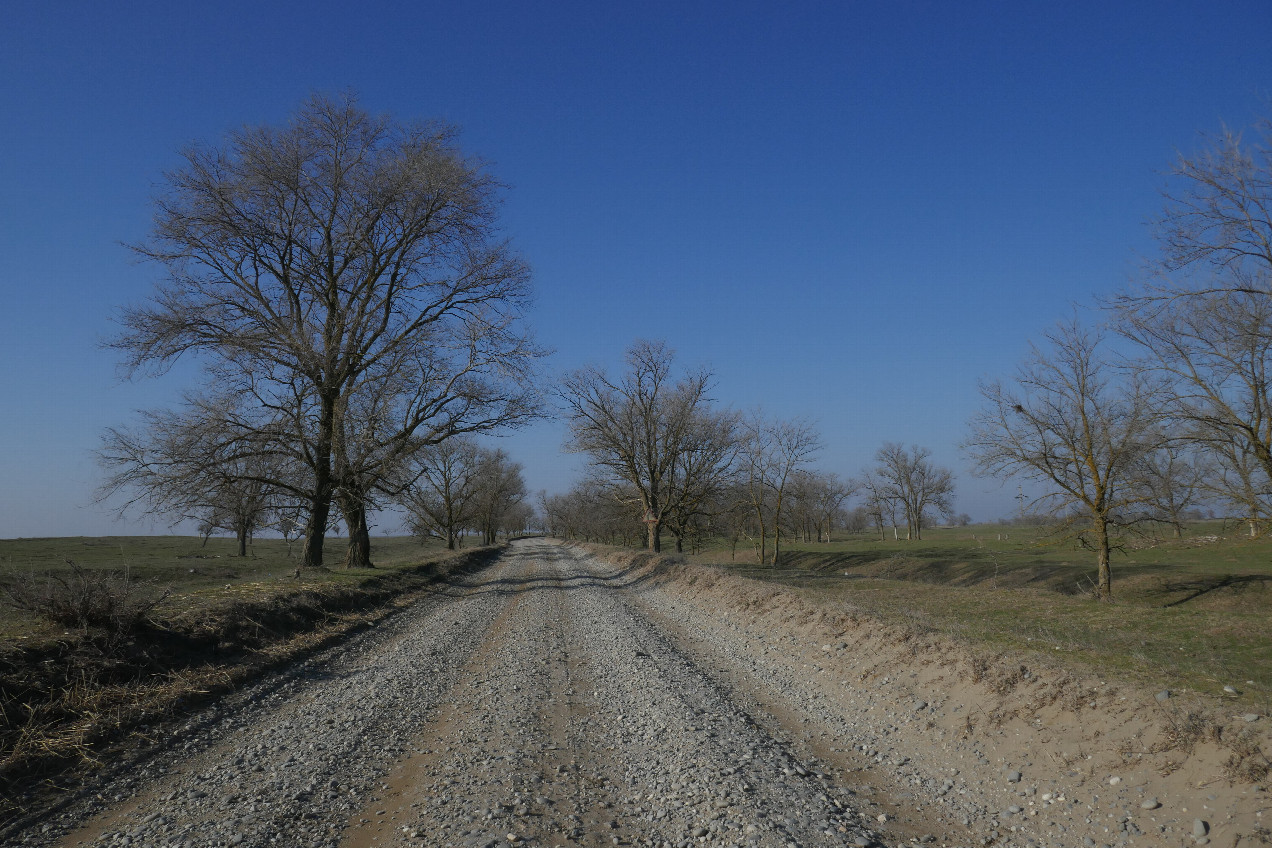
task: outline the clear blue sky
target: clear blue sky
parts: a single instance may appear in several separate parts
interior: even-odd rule
[[[721,403],[818,420],[826,444],[821,467],[851,476],[885,440],[926,445],[960,476],[958,507],[983,520],[1011,512],[1014,489],[968,476],[957,446],[978,400],[977,379],[1010,374],[1032,340],[1078,305],[1123,286],[1153,247],[1148,231],[1174,151],[1196,149],[1201,132],[1246,125],[1272,111],[1272,5],[1264,0],[1043,2],[613,3],[584,2],[384,3],[92,3],[7,3],[0,33],[0,370],[0,537],[165,532],[164,524],[118,523],[91,502],[99,476],[92,454],[105,427],[129,422],[135,409],[173,403],[192,370],[138,383],[120,382],[111,353],[99,349],[118,307],[145,299],[158,276],[119,245],[147,235],[151,196],[182,146],[244,124],[280,123],[313,91],[355,90],[366,108],[404,118],[441,118],[462,127],[461,144],[509,185],[502,221],[535,272],[538,300],[532,321],[558,372],[590,362],[615,365],[633,338],[665,338],[686,364],[713,367]],[[565,490],[580,465],[561,451],[561,425],[545,424],[504,440],[534,489]]]

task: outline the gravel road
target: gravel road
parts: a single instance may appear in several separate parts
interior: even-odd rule
[[[366,633],[223,701],[178,729],[160,753],[104,782],[92,798],[78,802],[18,839],[20,845],[248,846],[739,845],[875,845],[874,810],[832,774],[825,774],[782,738],[781,728],[680,648],[631,574],[547,540],[517,542],[494,566],[451,585]]]

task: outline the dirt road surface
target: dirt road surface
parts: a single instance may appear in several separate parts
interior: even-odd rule
[[[727,612],[684,600],[643,569],[598,560],[575,548],[547,540],[522,540],[485,571],[461,578],[379,626],[224,700],[172,732],[158,751],[102,778],[95,788],[14,840],[30,846],[348,846],[644,846],[1087,845],[1136,843],[1138,814],[1119,818],[1055,790],[1041,793],[1033,775],[1006,774],[978,750],[948,748],[917,764],[925,729],[903,734],[902,725],[934,708],[921,700],[864,718],[874,707],[866,690],[857,718],[826,693],[849,682],[827,679],[795,636],[730,623]],[[1193,844],[1182,822],[1178,832],[1161,825],[1162,844]]]

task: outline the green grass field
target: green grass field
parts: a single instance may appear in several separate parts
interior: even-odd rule
[[[139,537],[79,537],[0,540],[0,582],[23,572],[69,572],[69,561],[84,568],[125,572],[137,580],[151,581],[171,593],[156,612],[163,614],[188,613],[204,606],[251,597],[261,597],[324,583],[355,583],[372,575],[416,565],[435,556],[444,548],[440,542],[421,543],[418,539],[407,537],[372,538],[373,570],[345,570],[342,565],[347,539],[329,537],[324,548],[325,569],[304,571],[298,580],[294,575],[300,554],[300,544],[294,545],[290,557],[286,542],[279,539],[258,539],[243,559],[237,556],[236,544],[233,539],[213,537],[204,545],[200,537],[144,536]],[[0,602],[0,639],[20,639],[49,635],[52,628]]]
[[[757,566],[753,550],[739,546],[734,560],[726,546],[710,547],[694,559],[722,564],[743,575],[783,583],[822,603],[849,606],[991,647],[1024,650],[1060,663],[1131,678],[1142,683],[1223,696],[1222,687],[1229,684],[1243,693],[1239,699],[1267,714],[1272,711],[1272,538],[1250,539],[1240,526],[1209,521],[1188,528],[1184,538],[1134,539],[1112,561],[1114,600],[1110,603],[1095,602],[1087,592],[1095,577],[1094,554],[1070,543],[1054,544],[1039,529],[986,526],[926,529],[922,541],[881,540],[876,536],[860,536],[827,543],[784,543],[780,566]]]

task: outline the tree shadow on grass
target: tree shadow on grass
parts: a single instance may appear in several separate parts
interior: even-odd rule
[[[1163,581],[1160,591],[1163,595],[1178,592],[1187,592],[1184,597],[1163,604],[1164,608],[1179,606],[1216,591],[1227,589],[1239,591],[1256,586],[1261,589],[1267,588],[1272,582],[1272,575],[1257,574],[1233,575],[1229,574],[1170,581]]]

